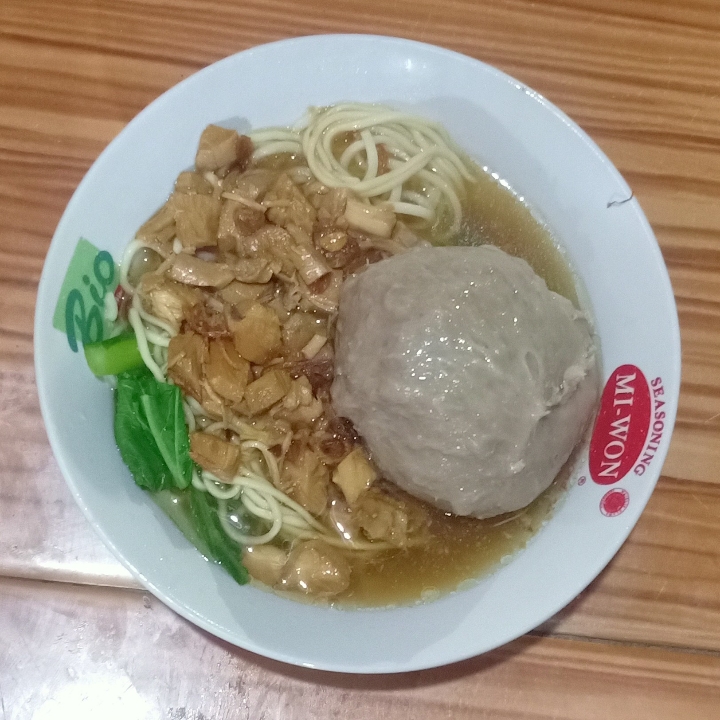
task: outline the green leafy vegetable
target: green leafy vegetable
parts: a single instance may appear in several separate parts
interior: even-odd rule
[[[224,532],[217,514],[217,501],[210,494],[196,490],[191,484],[193,464],[189,454],[189,440],[183,412],[181,391],[176,386],[158,382],[145,367],[119,374],[116,392],[115,419],[115,436],[121,455],[138,485],[156,494],[171,489],[186,490],[182,495],[189,498],[189,514],[194,533],[199,540],[196,544],[214,559],[240,584],[248,583],[249,576],[241,561],[241,547]]]
[[[245,584],[249,581],[248,573],[241,561],[241,547],[224,532],[217,514],[217,501],[208,493],[190,487],[190,506],[195,528],[209,549],[212,556],[239,584]]]
[[[116,396],[114,429],[116,441],[122,457],[138,485],[153,492],[174,487],[184,489],[190,484],[193,466],[189,453],[189,439],[182,408],[182,400],[179,388],[157,381],[147,369],[123,372],[118,377]]]
[[[122,457],[138,485],[153,492],[173,486],[172,476],[155,442],[142,406],[141,399],[146,385],[156,381],[148,371],[136,371],[119,374],[115,396],[115,415],[114,424],[115,438]]]
[[[187,488],[191,481],[193,465],[189,453],[189,439],[183,411],[181,391],[177,386],[155,381],[154,393],[141,395],[141,403],[158,449],[171,473],[176,487],[182,489]]]
[[[118,375],[126,371],[143,366],[143,362],[134,333],[125,334],[102,341],[84,345],[85,356],[89,367],[96,376]]]

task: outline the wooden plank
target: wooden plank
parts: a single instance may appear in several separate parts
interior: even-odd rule
[[[662,478],[636,528],[609,566],[579,598],[545,625],[541,631],[698,648],[720,651],[720,497],[720,488],[716,485]]]
[[[720,657],[641,647],[557,639],[526,637],[489,654],[445,668],[403,675],[358,676],[324,673],[287,666],[238,650],[194,628],[149,596],[137,592],[0,579],[0,672],[4,719],[20,720],[31,707],[37,720],[68,715],[84,718],[267,718],[333,720],[382,717],[391,720],[434,720],[438,718],[512,720],[661,720],[685,717],[691,697],[693,718],[717,718],[720,699]]]
[[[0,371],[0,449],[0,575],[30,577],[79,583],[137,586],[131,576],[105,547],[82,515],[66,486],[51,452],[40,416],[32,370]]]

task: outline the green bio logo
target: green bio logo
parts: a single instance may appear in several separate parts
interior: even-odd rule
[[[78,343],[86,344],[103,340],[109,328],[104,315],[104,300],[108,291],[113,292],[116,273],[115,263],[109,252],[99,250],[87,240],[81,238],[73,255],[61,289],[53,318],[53,326],[66,334],[69,346],[73,352],[78,352]]]

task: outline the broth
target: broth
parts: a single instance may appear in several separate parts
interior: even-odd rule
[[[549,517],[558,499],[565,489],[574,460],[573,455],[552,485],[529,506],[518,512],[482,520],[445,513],[417,499],[405,496],[407,502],[422,504],[429,516],[430,540],[425,544],[404,550],[383,552],[366,559],[360,554],[346,554],[352,566],[351,584],[347,591],[335,599],[335,603],[344,606],[388,606],[429,600],[479,578],[496,567],[505,558],[522,549]],[[493,244],[513,255],[523,258],[543,278],[550,289],[568,298],[577,306],[578,301],[573,274],[549,231],[517,196],[487,173],[482,173],[476,184],[469,187],[463,207],[463,223],[460,234],[452,244],[467,245]]]
[[[548,518],[565,487],[573,461],[572,457],[550,487],[529,506],[517,512],[484,520],[451,515],[401,492],[404,502],[421,506],[428,519],[428,541],[414,547],[370,553],[345,552],[351,567],[351,583],[347,590],[333,599],[333,604],[348,607],[370,607],[400,605],[429,600],[478,579],[514,553],[522,549]],[[516,195],[487,173],[483,173],[476,184],[469,187],[463,206],[463,225],[455,243],[463,245],[494,244],[509,253],[525,259],[546,282],[549,288],[578,303],[573,275],[547,228],[535,218],[530,210]],[[196,547],[209,557],[191,522],[186,494],[166,491],[154,495],[155,500]],[[322,602],[315,598],[295,593],[279,593],[304,602]],[[264,165],[279,169],[276,158],[271,163],[265,160]],[[289,167],[293,161],[286,157],[281,169]]]

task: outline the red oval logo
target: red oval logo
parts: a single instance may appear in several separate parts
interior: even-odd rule
[[[601,500],[600,505],[600,509],[602,514],[608,517],[615,517],[623,513],[627,508],[629,504],[629,494],[624,488],[616,488],[608,491]]]
[[[604,389],[590,444],[589,457],[589,467],[591,476],[594,482],[603,485],[609,485],[619,481],[630,471],[640,456],[648,434],[651,416],[651,401],[649,385],[643,373],[637,366],[628,364],[618,367],[610,377]]]

